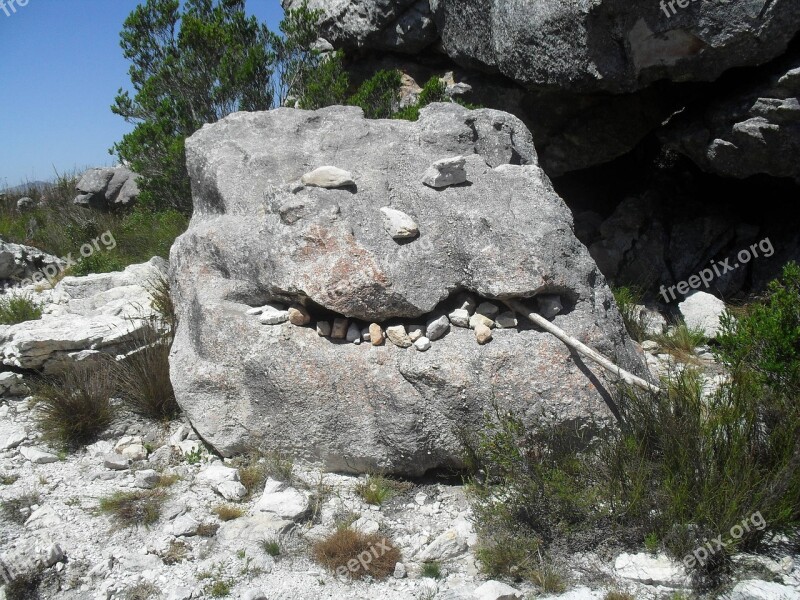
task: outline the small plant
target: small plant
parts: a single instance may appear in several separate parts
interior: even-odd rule
[[[642,301],[643,293],[638,288],[630,287],[621,287],[613,290],[614,297],[626,328],[630,336],[635,340],[640,342],[644,340],[646,336],[646,315],[640,305]]]
[[[686,362],[694,361],[694,356],[695,348],[705,342],[705,335],[702,330],[689,328],[684,323],[680,323],[666,333],[655,336],[654,340],[658,343],[660,347],[673,356]]]
[[[214,508],[213,511],[221,521],[225,522],[239,518],[245,514],[245,512],[243,508],[237,506],[226,504],[222,504]]]
[[[246,488],[248,497],[262,489],[267,479],[267,471],[270,470],[267,459],[258,452],[252,452],[237,458],[234,464],[238,467],[239,481]],[[291,466],[289,469],[291,476]]]
[[[169,546],[164,554],[162,558],[165,565],[173,565],[184,561],[189,555],[188,548],[185,542],[181,540],[171,540]]]
[[[435,579],[440,579],[442,575],[441,566],[438,561],[429,561],[423,563],[421,571],[422,576],[425,577]]]
[[[30,514],[31,507],[39,503],[40,499],[38,492],[34,491],[28,491],[7,500],[0,502],[0,513],[6,520],[20,525],[24,524]]]
[[[528,572],[528,579],[544,593],[549,594],[558,594],[563,593],[566,589],[566,584],[564,576],[561,571],[551,564],[540,560],[539,565]]]
[[[644,542],[645,548],[649,553],[654,553],[658,550],[659,544],[659,538],[657,534],[653,533],[648,533],[645,537]]]
[[[381,505],[395,494],[399,490],[404,488],[403,484],[389,479],[381,475],[369,475],[366,480],[358,484],[355,489],[356,493],[366,502],[373,505]]]
[[[156,485],[157,488],[162,488],[162,489],[170,487],[176,483],[181,479],[180,475],[173,473],[163,473],[159,475]]]
[[[172,341],[170,336],[156,333],[157,324],[153,323],[153,329],[148,333],[138,334],[137,349],[115,364],[114,377],[116,384],[116,393],[131,410],[135,413],[154,420],[169,420],[175,418],[180,412],[171,382],[169,371],[169,355]]]
[[[190,465],[195,465],[200,463],[203,456],[203,452],[201,447],[196,448],[196,449],[189,452],[185,454],[185,458],[186,462]]]
[[[282,552],[281,551],[281,545],[279,539],[266,539],[262,541],[262,548],[265,553],[274,558],[279,556]]]
[[[349,528],[341,528],[314,544],[312,551],[314,559],[320,564],[335,573],[348,576],[353,579],[361,579],[367,575],[379,580],[393,573],[396,564],[400,559],[400,552],[387,537],[376,534],[367,535]],[[363,563],[358,561],[358,556],[369,555],[369,560],[364,559]],[[354,566],[354,559],[358,566]]]
[[[15,474],[0,474],[0,485],[11,485],[19,479],[19,475]]]
[[[91,366],[76,364],[58,376],[40,383],[33,392],[36,404],[36,417],[40,427],[46,437],[73,447],[91,442],[113,422],[114,412],[110,399],[113,394],[113,387],[110,381],[110,360],[102,359]]]
[[[362,84],[354,95],[349,99],[348,103],[362,108],[367,119],[391,118],[395,111],[398,103],[402,84],[402,73],[397,70],[381,70]]]
[[[448,101],[445,83],[437,77],[433,77],[424,84],[424,85],[418,96],[417,102],[399,110],[393,115],[393,118],[412,121],[418,120],[421,109],[434,102],[443,102]]]
[[[626,592],[615,590],[613,590],[606,593],[603,600],[635,600],[634,596]]]
[[[137,583],[124,592],[124,600],[151,600],[162,597],[160,590],[155,584],[146,581]]]
[[[197,535],[201,537],[208,538],[213,537],[217,532],[219,528],[219,525],[215,523],[203,523],[198,526]]]
[[[212,598],[222,598],[230,595],[232,585],[233,581],[222,579],[215,579],[204,587],[204,592]]]
[[[162,490],[145,490],[147,491],[116,492],[110,496],[100,499],[99,508],[101,513],[110,515],[119,524],[126,527],[137,525],[149,526],[158,521],[164,497]]]
[[[41,319],[42,314],[42,310],[40,305],[28,294],[19,295],[5,294],[0,296],[0,324],[7,325],[14,325],[28,321]]]

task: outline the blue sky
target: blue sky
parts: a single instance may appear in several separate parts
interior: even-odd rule
[[[53,179],[55,167],[59,172],[114,164],[114,158],[107,151],[130,128],[121,117],[112,114],[109,108],[118,89],[128,85],[128,64],[123,58],[119,43],[119,34],[124,20],[137,4],[139,0],[29,0],[25,6],[16,6],[16,13],[9,9],[9,0],[1,0],[9,11],[8,17],[0,5],[0,163],[0,189],[27,181]],[[248,10],[275,30],[282,16],[279,0],[247,0]]]

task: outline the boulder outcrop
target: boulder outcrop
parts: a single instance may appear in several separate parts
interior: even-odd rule
[[[535,422],[542,418],[586,424],[592,417],[608,418],[601,375],[549,335],[528,327],[497,329],[481,346],[470,329],[434,324],[458,308],[468,317],[481,302],[558,295],[564,307],[554,321],[572,335],[619,360],[624,368],[642,373],[640,360],[625,332],[606,282],[572,230],[572,216],[538,165],[529,130],[514,116],[491,110],[470,111],[453,104],[435,104],[423,110],[419,121],[366,120],[358,107],[332,107],[314,112],[289,109],[235,114],[203,128],[187,141],[187,162],[192,182],[195,212],[188,230],[172,248],[170,264],[179,322],[171,357],[171,375],[177,399],[201,437],[225,456],[255,445],[323,463],[328,469],[355,472],[375,470],[413,475],[460,464],[459,428],[479,426],[494,402]],[[426,170],[438,160],[464,155],[467,182],[436,190],[422,183]],[[356,185],[338,190],[299,185],[301,176],[321,166],[335,166],[351,173]],[[407,213],[420,226],[417,238],[396,240],[383,228],[383,206]],[[413,334],[421,334],[426,322],[440,337],[424,347],[383,342],[383,329],[400,325]],[[301,303],[311,315],[308,326],[294,326],[288,318],[262,324],[259,314]],[[349,332],[348,321],[365,333],[361,338],[331,337],[334,329]],[[374,334],[379,345],[359,343]]]
[[[99,210],[106,210],[111,208],[127,206],[135,202],[139,194],[139,190],[137,182],[139,176],[126,167],[95,168],[87,170],[76,185],[78,195],[74,200],[75,204]]]

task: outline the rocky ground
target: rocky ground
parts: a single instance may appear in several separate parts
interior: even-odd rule
[[[184,418],[162,425],[130,415],[122,417],[97,442],[75,453],[62,453],[42,442],[29,399],[16,376],[12,378],[0,403],[0,500],[5,505],[0,522],[0,559],[5,572],[21,580],[33,573],[41,573],[41,598],[87,599],[164,598],[175,600],[209,597],[226,592],[231,598],[383,598],[498,599],[534,597],[534,588],[523,583],[486,581],[475,558],[475,534],[465,488],[454,481],[414,481],[401,485],[383,505],[367,504],[356,489],[366,478],[324,473],[313,465],[294,464],[292,469],[270,458],[264,459],[270,478],[247,496],[234,460],[222,460],[207,451]],[[568,583],[567,593],[541,598],[602,599],[609,590],[625,590],[637,598],[674,598],[688,584],[680,566],[667,558],[642,552],[635,554],[572,556],[561,565]],[[311,559],[311,545],[347,522],[363,532],[387,535],[402,552],[401,562],[387,579],[354,581],[326,570]],[[726,595],[732,599],[800,598],[800,569],[796,565],[799,558],[777,548],[773,557],[737,556],[740,580]],[[151,525],[123,526],[99,509],[102,498],[137,490],[154,492],[161,513]],[[654,374],[664,374],[681,363],[651,341],[642,344]],[[699,347],[692,358],[706,370],[709,390],[720,375],[706,346]],[[223,522],[214,510],[222,504],[241,508],[241,516]],[[426,577],[422,567],[433,560],[441,565],[441,577]],[[651,313],[650,328],[654,333],[663,326],[659,317]],[[264,541],[277,542],[277,557],[267,552]]]

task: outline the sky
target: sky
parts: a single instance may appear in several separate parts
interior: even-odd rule
[[[119,35],[124,20],[141,0],[26,0],[0,0],[0,189],[30,181],[54,179],[55,174],[82,170],[88,167],[113,165],[117,161],[107,150],[132,128],[120,117],[111,113],[110,108],[118,89],[129,87],[128,65],[119,46]],[[247,10],[276,30],[283,13],[278,0],[247,0]]]

